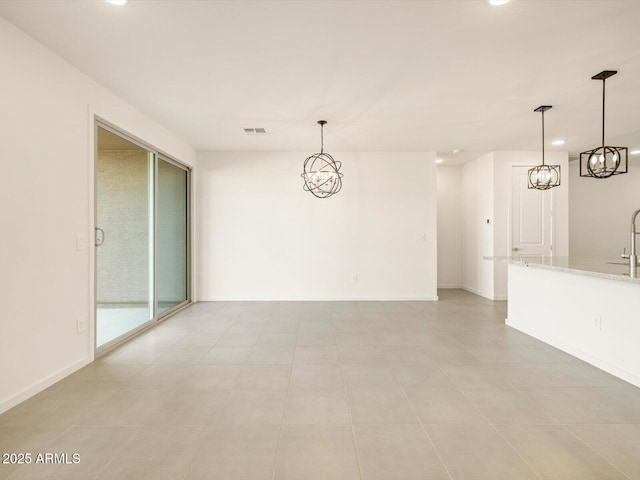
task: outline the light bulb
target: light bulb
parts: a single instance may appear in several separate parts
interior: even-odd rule
[[[617,153],[615,153],[612,158],[612,160],[615,166],[616,165],[617,165],[619,160],[618,157]]]

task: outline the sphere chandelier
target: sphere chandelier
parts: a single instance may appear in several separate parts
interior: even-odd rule
[[[342,180],[343,174],[339,171],[341,167],[341,162],[336,160],[330,155],[324,152],[323,143],[323,131],[324,125],[328,123],[324,119],[317,122],[321,127],[321,150],[305,159],[303,169],[301,176],[304,181],[304,190],[311,192],[316,198],[327,198],[339,192],[342,186]]]

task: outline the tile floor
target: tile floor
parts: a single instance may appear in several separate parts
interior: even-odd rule
[[[0,465],[0,479],[110,479],[339,480],[488,479],[589,480],[640,479],[640,390],[504,325],[506,306],[460,291],[440,291],[441,302],[225,302],[194,305],[0,417],[0,452],[32,452],[81,453],[78,465]]]

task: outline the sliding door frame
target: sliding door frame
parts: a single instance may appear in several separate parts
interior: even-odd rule
[[[125,131],[97,115],[93,116],[93,220],[91,240],[88,244],[93,251],[93,296],[92,300],[93,318],[93,346],[94,358],[101,356],[136,336],[142,332],[155,326],[188,306],[193,302],[192,267],[192,211],[193,207],[192,188],[192,170],[189,166],[133,135]],[[152,318],[143,324],[112,340],[99,347],[97,343],[98,267],[98,256],[95,244],[95,231],[98,221],[97,211],[98,207],[97,197],[98,193],[97,185],[98,173],[98,127],[108,131],[146,150],[153,155],[153,184],[149,186],[153,193],[153,218],[153,230],[149,233],[153,234],[153,284],[149,286],[153,289]],[[187,299],[179,304],[158,315],[158,191],[158,164],[160,159],[186,172],[187,217],[186,238],[187,249],[186,282]]]

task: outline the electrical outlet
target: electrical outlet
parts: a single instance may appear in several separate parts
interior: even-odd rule
[[[355,274],[351,276],[351,283],[353,284],[357,284],[359,280],[359,278],[357,274]]]
[[[594,317],[593,320],[593,326],[595,330],[601,331],[602,327],[602,321],[601,317]]]
[[[85,322],[82,317],[77,317],[76,320],[76,326],[77,334],[81,334],[85,332]]]

